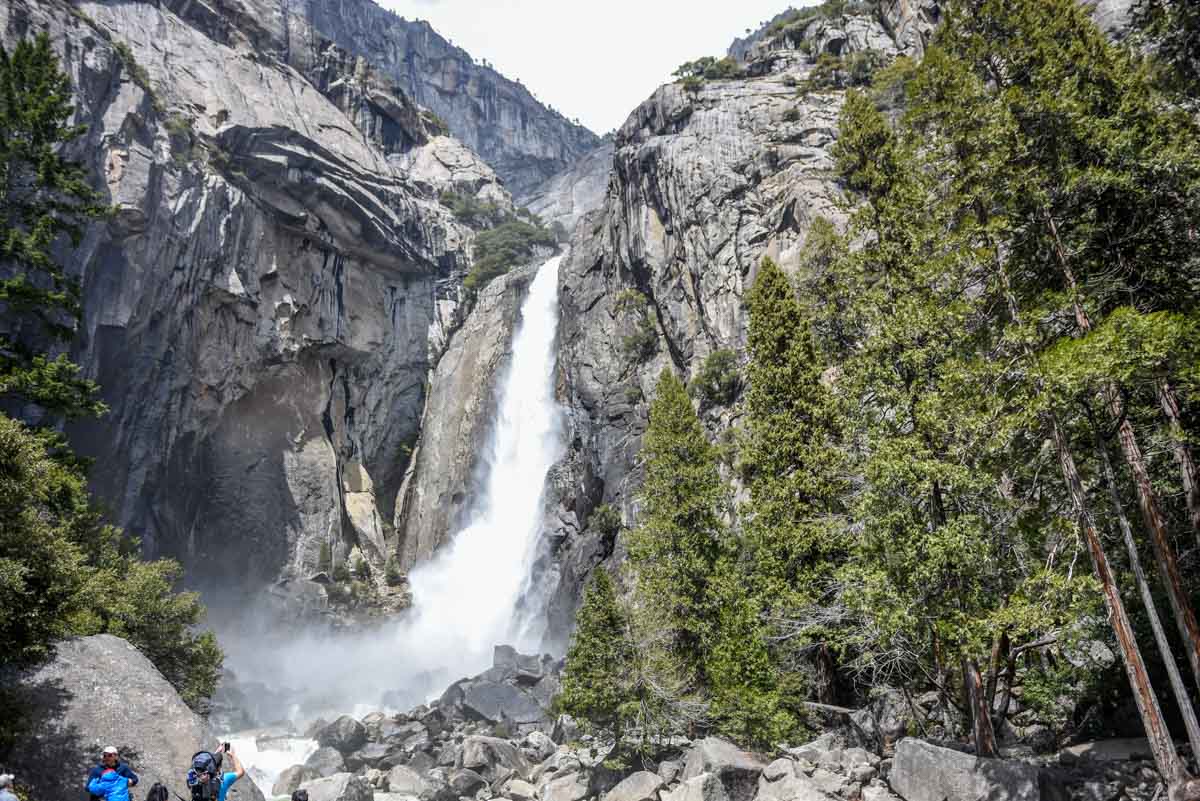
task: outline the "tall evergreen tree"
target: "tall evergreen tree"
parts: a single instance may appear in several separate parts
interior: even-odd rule
[[[640,694],[637,679],[638,674],[628,622],[618,602],[611,579],[603,569],[596,569],[588,586],[576,619],[576,628],[565,662],[561,692],[557,700],[558,708],[597,729],[611,733],[618,742],[629,723],[638,719]]]
[[[722,515],[726,502],[725,490],[719,474],[715,450],[706,437],[682,381],[671,370],[665,368],[658,380],[649,411],[649,423],[643,441],[642,458],[646,474],[641,493],[641,524],[630,533],[629,552],[640,602],[670,638],[670,653],[684,671],[691,673],[696,688],[708,685],[704,670],[705,648],[713,633],[719,610],[714,584],[719,565],[733,559],[735,550]]]
[[[54,257],[53,248],[63,240],[77,244],[88,221],[102,216],[105,212],[82,164],[65,157],[63,149],[84,134],[85,126],[69,124],[73,113],[70,80],[62,73],[46,33],[33,40],[21,40],[11,54],[0,47],[0,306],[4,311],[0,334],[0,400],[12,411],[20,411],[20,404],[31,403],[51,413],[70,417],[101,412],[94,383],[80,377],[78,368],[57,348],[73,337],[80,306],[79,280],[67,274]]]

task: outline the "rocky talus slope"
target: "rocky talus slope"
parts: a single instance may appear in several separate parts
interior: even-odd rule
[[[314,738],[316,747],[304,763],[284,768],[270,789],[270,796],[285,798],[302,787],[313,801],[872,801],[1149,801],[1163,792],[1144,740],[1085,743],[1037,759],[1018,748],[1005,759],[979,760],[956,746],[910,737],[912,706],[898,693],[880,695],[868,707],[840,719],[832,729],[811,742],[752,753],[717,738],[614,743],[580,731],[571,718],[550,712],[563,663],[548,656],[521,655],[508,646],[497,646],[490,670],[453,683],[439,698],[402,714],[379,712],[314,721],[301,727],[280,723],[253,731],[259,754],[298,737]],[[77,798],[82,778],[102,747],[112,744],[141,776],[141,794],[156,780],[181,795],[191,753],[232,733],[212,726],[191,712],[148,660],[122,639],[101,635],[63,642],[54,660],[40,669],[3,679],[33,718],[6,767],[43,799]],[[256,800],[264,797],[249,776],[236,784],[230,798]],[[250,762],[250,776],[265,766]]]
[[[459,290],[474,233],[438,202],[447,189],[511,209],[511,200],[493,170],[459,142],[436,132],[413,101],[367,63],[320,36],[302,17],[286,17],[236,3],[119,3],[14,0],[0,7],[0,35],[7,46],[23,35],[47,31],[77,91],[78,120],[89,128],[76,150],[98,176],[116,215],[91,229],[68,266],[82,278],[84,314],[77,359],[102,386],[110,414],[72,433],[82,452],[99,458],[94,485],[119,524],[142,539],[149,554],[181,557],[194,580],[248,586],[315,571],[324,542],[339,560],[354,551],[379,568],[396,543],[390,523],[409,447],[418,435],[428,371],[459,320]]]

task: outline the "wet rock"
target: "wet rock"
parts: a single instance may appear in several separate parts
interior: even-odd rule
[[[361,748],[345,756],[345,762],[348,770],[356,772],[363,768],[376,768],[387,758],[396,752],[395,747],[386,743],[368,743]]]
[[[311,754],[305,763],[305,767],[310,768],[318,773],[320,777],[328,777],[346,771],[345,757],[336,749],[328,746],[323,746]]]
[[[464,691],[463,706],[464,712],[471,718],[497,724],[506,721],[518,724],[537,724],[549,721],[544,711],[528,694],[509,684],[486,681],[479,681],[468,684]]]
[[[482,736],[470,736],[465,739],[457,763],[458,767],[474,770],[490,782],[514,773],[523,778],[529,773],[529,766],[519,749],[510,742],[498,738]]]
[[[367,740],[367,733],[363,724],[351,716],[343,715],[317,733],[315,739],[322,746],[334,748],[344,755],[352,752],[366,744]]]
[[[283,770],[272,787],[272,796],[289,796],[305,782],[322,777],[317,771],[310,767],[302,765],[295,765]]]

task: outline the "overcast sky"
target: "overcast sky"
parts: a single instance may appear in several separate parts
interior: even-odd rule
[[[427,19],[438,32],[479,60],[486,59],[508,78],[519,79],[543,102],[601,134],[617,127],[682,62],[706,55],[723,55],[731,41],[790,6],[813,5],[813,0],[537,0],[377,0],[408,19]]]

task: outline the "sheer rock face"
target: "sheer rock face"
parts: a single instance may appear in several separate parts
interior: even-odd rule
[[[598,209],[603,205],[612,169],[614,150],[612,141],[606,138],[599,146],[562,172],[549,179],[532,195],[526,198],[526,206],[548,225],[561,224],[567,232],[572,231],[579,220],[587,213]]]
[[[743,300],[765,255],[794,275],[801,270],[803,250],[813,222],[823,217],[840,226],[846,221],[831,155],[843,94],[835,91],[797,95],[796,86],[813,66],[800,51],[775,51],[762,42],[745,45],[757,53],[750,78],[707,82],[694,94],[674,83],[661,87],[631,115],[616,135],[613,173],[603,207],[579,222],[561,272],[561,390],[570,410],[572,447],[556,484],[562,579],[551,610],[551,630],[562,633],[570,627],[575,604],[588,573],[599,561],[624,558],[621,537],[611,542],[585,527],[588,515],[600,502],[613,505],[629,525],[637,520],[636,494],[642,478],[637,458],[655,383],[663,368],[692,379],[710,353],[730,347],[744,360],[748,321]],[[901,49],[875,18],[858,18],[843,29],[814,31],[845,53],[874,46],[895,54]],[[645,297],[658,345],[649,359],[632,353],[624,341],[638,330],[640,314],[630,300]],[[714,441],[732,425],[734,409],[704,409],[701,416]]]
[[[522,84],[507,79],[489,66],[478,65],[469,54],[447,41],[423,21],[406,20],[367,0],[274,0],[246,0],[283,9],[275,16],[290,19],[301,16],[323,35],[352,53],[362,56],[398,83],[416,102],[439,115],[451,132],[496,169],[520,204],[524,203],[547,179],[569,167],[599,144],[598,136],[540,104]]]
[[[180,557],[195,583],[246,586],[312,573],[325,542],[339,559],[356,546],[379,566],[394,543],[390,523],[405,464],[405,448],[417,439],[427,373],[458,321],[459,289],[473,234],[438,203],[438,193],[450,188],[512,207],[493,170],[460,144],[429,129],[417,107],[360,59],[348,56],[297,19],[231,3],[217,11],[202,4],[147,3],[41,3],[16,0],[0,7],[0,37],[7,46],[24,34],[47,31],[77,92],[77,120],[89,127],[75,152],[93,169],[115,216],[93,227],[68,264],[83,279],[84,313],[75,357],[102,388],[111,413],[72,432],[83,453],[97,458],[94,486],[117,522],[142,539],[149,554]]]

